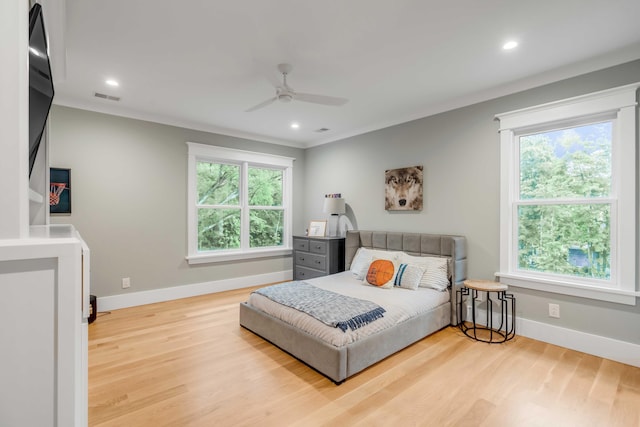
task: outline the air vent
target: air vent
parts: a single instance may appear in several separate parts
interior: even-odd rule
[[[324,128],[320,128],[316,130],[315,131],[315,132],[320,133],[325,132],[331,130],[328,128],[326,128],[322,127]]]
[[[94,94],[95,98],[96,97],[108,100],[115,101],[120,101],[121,98],[119,97],[108,95],[96,92]]]

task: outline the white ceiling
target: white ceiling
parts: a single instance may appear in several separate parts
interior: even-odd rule
[[[298,147],[309,147],[510,93],[571,76],[640,58],[640,0],[330,0],[316,1],[290,0],[43,0],[50,37],[56,93],[53,103]],[[297,91],[349,98],[346,106],[323,106],[301,102],[277,103],[248,114],[245,110],[273,96],[280,77],[275,66],[283,61],[294,65],[287,83]],[[519,47],[511,51],[502,51],[502,45],[511,38],[519,42]],[[94,92],[120,97],[119,103],[94,97]],[[106,78],[118,79],[120,86],[114,89],[104,84]],[[301,124],[297,131],[288,127],[293,120]],[[322,127],[331,129],[323,134],[314,131]]]

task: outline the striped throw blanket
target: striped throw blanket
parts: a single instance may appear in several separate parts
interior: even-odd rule
[[[386,310],[373,302],[343,295],[322,289],[303,281],[293,281],[263,288],[253,291],[276,302],[303,312],[315,318],[326,325],[339,328],[345,333],[348,328],[355,330],[382,317]]]

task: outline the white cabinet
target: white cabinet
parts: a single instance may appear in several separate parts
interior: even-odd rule
[[[68,225],[31,226],[30,238],[0,240],[0,426],[87,426],[87,367],[89,275],[89,249],[74,228]]]

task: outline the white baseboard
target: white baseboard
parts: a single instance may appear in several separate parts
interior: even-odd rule
[[[519,335],[567,348],[600,357],[637,367],[640,367],[640,345],[610,338],[552,325],[527,319],[517,319],[516,324],[516,331]]]
[[[264,284],[292,280],[292,269],[283,271],[258,275],[247,276],[223,280],[199,283],[145,291],[102,297],[97,297],[97,307],[99,312],[119,309],[160,302],[225,291],[244,288]]]
[[[516,317],[516,335],[524,336],[529,338],[611,360],[640,368],[640,345],[566,328],[532,320]],[[476,309],[476,319],[483,319],[477,324],[484,324],[486,320],[486,310]],[[494,312],[493,321],[494,325],[499,325],[499,320]]]

